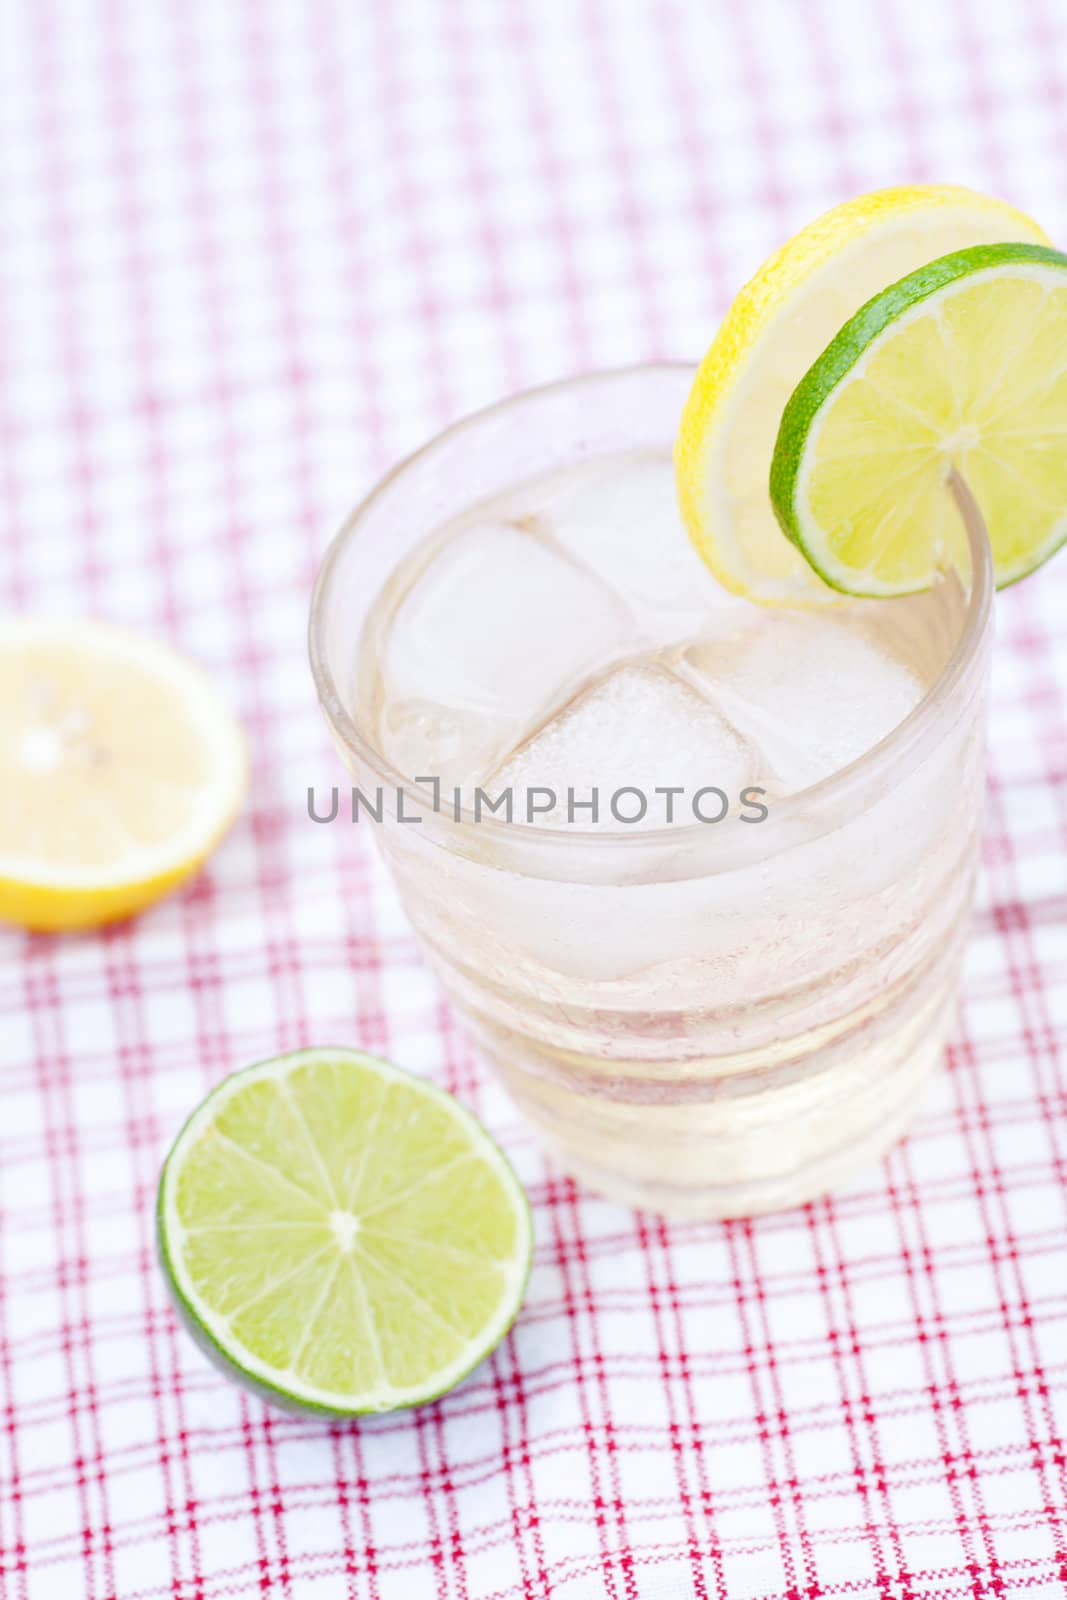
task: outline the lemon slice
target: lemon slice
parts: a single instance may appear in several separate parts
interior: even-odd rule
[[[946,483],[954,467],[969,486],[987,524],[998,587],[1014,582],[1045,562],[1067,537],[1067,255],[1037,245],[1001,244],[958,251],[930,264],[883,291],[846,324],[801,382],[783,414],[771,472],[771,498],[783,528],[826,583],[850,595],[893,596],[928,588],[941,568],[966,563],[962,522]]]
[[[955,186],[921,185],[881,190],[848,201],[814,221],[769,258],[737,296],[699,370],[684,412],[676,447],[677,488],[683,517],[698,550],[724,587],[765,605],[819,605],[835,598],[780,529],[766,489],[779,421],[793,389],[843,324],[880,290],[937,257],[969,246],[1007,241],[1049,242],[1037,224],[1004,202]]]
[[[133,914],[185,879],[199,866],[236,814],[246,786],[244,737],[202,671],[158,644],[109,625],[85,621],[16,619],[0,622],[0,918],[40,930],[83,929]]]
[[[532,1232],[527,1198],[506,1159],[471,1114],[439,1088],[384,1061],[348,1048],[300,1050],[233,1074],[202,1103],[178,1136],[161,1174],[157,1214],[162,1263],[179,1310],[197,1341],[231,1374],[286,1408],[349,1415],[413,1405],[439,1396],[463,1378],[503,1337],[521,1304],[531,1260]]]

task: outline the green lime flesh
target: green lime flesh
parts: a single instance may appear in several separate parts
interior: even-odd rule
[[[532,1232],[527,1198],[506,1159],[469,1111],[436,1086],[375,1057],[341,1047],[298,1051],[232,1074],[201,1103],[179,1134],[163,1167],[156,1206],[160,1261],[180,1315],[201,1347],[230,1374],[282,1408],[337,1416],[386,1411],[435,1399],[468,1375],[507,1332],[521,1304],[531,1260]]]
[[[813,438],[838,396],[857,375],[856,370],[882,343],[892,338],[902,319],[925,302],[936,316],[939,303],[982,273],[991,277],[1004,268],[1036,267],[1067,275],[1067,256],[1051,247],[1028,243],[1006,243],[977,246],[950,253],[907,275],[869,300],[841,329],[797,385],[783,411],[770,471],[770,498],[780,526],[823,581],[840,592],[854,596],[882,597],[925,590],[936,580],[938,569],[933,556],[924,569],[921,559],[911,580],[894,586],[872,581],[868,568],[851,569],[833,548],[836,529],[820,526],[804,513],[801,489]],[[1003,555],[1004,532],[997,506],[983,499],[980,483],[971,484],[990,531],[998,588],[1019,580],[1049,559],[1067,538],[1067,503],[1027,549],[1012,548],[1010,560]],[[1047,353],[1050,389],[1056,377],[1056,361],[1063,365],[1063,353],[1051,348]],[[857,461],[855,472],[857,498],[864,493],[864,469]],[[923,529],[916,529],[915,538],[922,540]],[[1040,415],[1034,427],[1040,432]]]

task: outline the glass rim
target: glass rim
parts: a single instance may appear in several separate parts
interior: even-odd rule
[[[577,374],[522,390],[458,418],[391,467],[354,506],[328,544],[312,589],[307,638],[311,671],[320,705],[335,736],[388,790],[393,790],[414,808],[427,809],[430,794],[395,767],[361,731],[345,706],[327,657],[323,625],[330,588],[341,557],[356,540],[366,518],[414,465],[423,463],[462,434],[476,431],[481,425],[553,394],[656,374],[696,375],[697,362],[673,360],[633,364]],[[870,790],[877,796],[887,791],[884,781],[902,754],[920,739],[971,667],[986,634],[994,589],[992,553],[981,514],[966,484],[956,475],[957,500],[963,514],[971,563],[971,583],[961,632],[939,676],[905,718],[858,758],[807,788],[775,800],[773,815],[778,822],[801,816],[810,823],[813,811],[830,809]],[[479,815],[466,806],[457,815],[451,808],[433,813],[450,833],[476,827],[482,840],[561,853],[578,848],[604,853],[676,848],[701,838],[705,851],[714,838],[726,845],[726,832],[698,821],[624,833],[597,829],[555,828]],[[735,851],[732,867],[743,864]],[[773,847],[754,856],[777,853]]]

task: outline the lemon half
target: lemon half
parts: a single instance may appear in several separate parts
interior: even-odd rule
[[[246,786],[246,752],[242,733],[203,671],[156,642],[96,621],[15,619],[0,622],[0,918],[39,930],[66,930],[100,925],[137,912],[191,876],[237,814]]]

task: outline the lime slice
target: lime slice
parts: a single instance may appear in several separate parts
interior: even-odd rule
[[[330,1048],[297,1051],[235,1073],[206,1098],[182,1129],[162,1169],[157,1210],[162,1262],[179,1310],[204,1349],[268,1399],[291,1408],[346,1416],[420,1404],[449,1390],[497,1345],[518,1312],[529,1269],[533,1237],[527,1200],[507,1160],[469,1112],[435,1085],[358,1051]]]
[[[848,595],[896,596],[928,588],[943,567],[965,561],[963,526],[946,482],[954,466],[972,491],[988,527],[998,587],[1012,583],[1043,563],[1067,539],[1067,376],[1067,256],[1043,246],[1018,243],[976,247],[946,255],[882,291],[845,325],[801,381],[783,413],[771,470],[771,499],[782,527],[825,582]]]
[[[952,185],[914,185],[881,190],[855,197],[815,220],[773,254],[738,294],[699,369],[681,420],[675,455],[679,503],[692,541],[723,586],[761,604],[817,606],[838,598],[818,578],[792,542],[783,538],[766,490],[779,419],[792,391],[841,326],[881,289],[943,254],[977,245],[1006,241],[1049,242],[1036,223],[1003,201]]]

